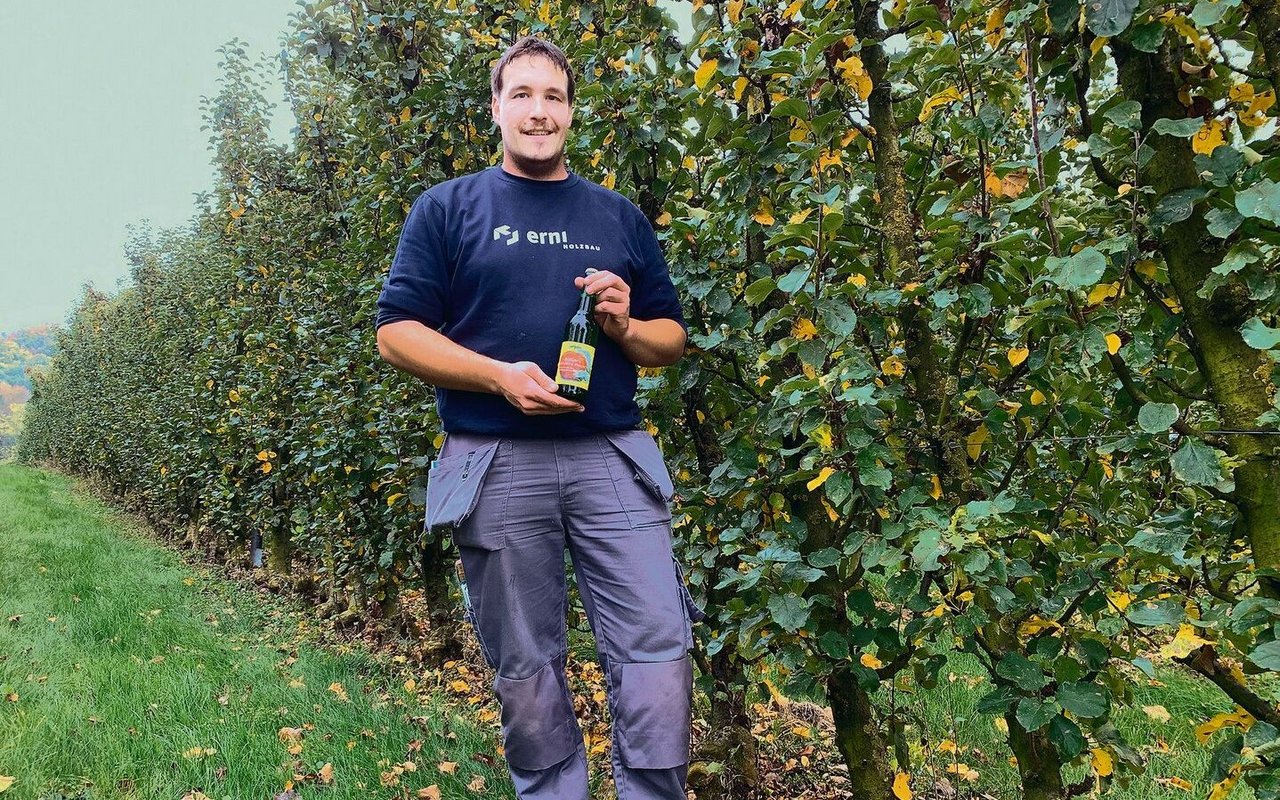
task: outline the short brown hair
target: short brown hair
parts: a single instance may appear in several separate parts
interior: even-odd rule
[[[508,64],[517,58],[531,56],[540,56],[548,59],[567,75],[568,102],[572,103],[575,95],[575,77],[564,52],[557,46],[539,37],[530,35],[521,38],[507,49],[494,66],[491,75],[491,92],[494,97],[499,97],[503,86],[503,71]]]

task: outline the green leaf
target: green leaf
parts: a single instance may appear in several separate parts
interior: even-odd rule
[[[1086,24],[1098,36],[1112,37],[1124,31],[1130,24],[1138,5],[1138,0],[1086,0]]]
[[[1151,627],[1170,624],[1181,621],[1185,617],[1185,612],[1181,605],[1171,600],[1162,600],[1154,602],[1142,601],[1135,601],[1127,608],[1126,613],[1127,618],[1136,625]]]
[[[1124,100],[1106,109],[1103,116],[1117,126],[1131,130],[1137,130],[1141,122],[1141,104],[1132,100]]]
[[[1026,731],[1031,732],[1038,730],[1048,724],[1051,719],[1056,715],[1057,709],[1052,702],[1047,702],[1037,697],[1023,697],[1018,702],[1015,716],[1018,722]]]
[[[1060,705],[1066,710],[1080,718],[1096,718],[1105,714],[1108,707],[1108,701],[1101,687],[1091,683],[1076,682],[1061,684],[1058,689],[1057,698]]]
[[[1184,189],[1167,194],[1159,200],[1151,215],[1150,221],[1153,226],[1164,226],[1185,220],[1190,217],[1196,203],[1208,194],[1204,189]]]
[[[809,112],[809,107],[804,101],[797,98],[788,98],[773,106],[771,113],[772,117],[788,116],[807,121]]]
[[[1087,247],[1066,258],[1050,256],[1045,261],[1051,283],[1065,289],[1079,289],[1091,286],[1099,282],[1106,267],[1106,260],[1104,255],[1094,247]]]
[[[819,311],[820,317],[827,329],[841,337],[849,336],[856,329],[857,321],[857,315],[846,299],[838,297],[833,300],[825,301]]]
[[[1246,322],[1240,330],[1245,343],[1254,349],[1267,350],[1276,347],[1280,342],[1280,329],[1271,328],[1264,324],[1259,317],[1255,316]]]
[[[1237,229],[1244,219],[1234,208],[1214,208],[1207,212],[1205,216],[1208,232],[1217,238],[1226,239]]]
[[[1168,430],[1178,417],[1179,409],[1175,404],[1168,404],[1152,402],[1147,402],[1139,409],[1138,420],[1139,426],[1148,433],[1160,433]]]
[[[809,606],[805,600],[791,593],[770,596],[767,604],[773,620],[786,631],[793,633],[800,629],[808,619],[810,612]]]
[[[1186,483],[1205,486],[1216,484],[1221,478],[1220,464],[1216,452],[1198,439],[1190,438],[1172,455],[1171,462],[1175,475]]]
[[[837,660],[846,660],[849,656],[850,650],[848,640],[837,632],[833,631],[827,631],[819,638],[819,644],[824,653],[830,657]]]
[[[811,271],[809,266],[805,265],[801,265],[794,268],[785,276],[778,281],[777,288],[784,292],[791,294],[801,289],[807,281]]]
[[[1135,26],[1130,36],[1132,45],[1139,51],[1150,53],[1154,53],[1158,51],[1166,32],[1166,26],[1160,22],[1152,22]]]
[[[1204,123],[1200,117],[1177,119],[1161,118],[1154,123],[1153,128],[1154,132],[1181,138],[1189,138],[1194,135],[1203,127]]]
[[[1191,18],[1197,27],[1206,28],[1218,24],[1222,19],[1228,9],[1237,4],[1231,0],[1199,0],[1191,14]]]
[[[1235,204],[1237,209],[1243,216],[1263,219],[1280,226],[1280,185],[1269,179],[1265,179],[1236,194]]]
[[[1083,735],[1076,724],[1062,715],[1058,715],[1051,720],[1049,728],[1049,739],[1057,748],[1064,761],[1068,761],[1083,752],[1086,743]]]
[[[1036,691],[1047,685],[1048,680],[1039,666],[1017,652],[1006,654],[996,667],[997,674],[1011,682],[1024,691]]]
[[[1273,671],[1280,671],[1280,640],[1262,643],[1249,653],[1248,659],[1261,668]]]
[[[1212,183],[1217,186],[1226,186],[1234,175],[1244,166],[1244,156],[1240,151],[1228,145],[1220,145],[1213,150],[1212,155],[1197,154],[1194,158],[1196,169]]]
[[[745,300],[749,306],[755,306],[762,302],[777,288],[777,284],[772,278],[766,277],[758,280],[746,287],[745,294]]]
[[[826,568],[834,565],[839,562],[841,556],[841,552],[834,548],[829,547],[817,551],[810,554],[807,559],[808,563],[813,566],[819,568]]]

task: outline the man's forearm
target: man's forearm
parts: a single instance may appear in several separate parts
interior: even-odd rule
[[[627,335],[617,343],[627,358],[639,367],[661,367],[673,364],[683,355],[686,336],[682,327],[672,319],[639,320],[631,319],[628,323]]]
[[[430,384],[447,389],[492,393],[501,393],[498,375],[502,366],[500,362],[458,345],[443,335],[417,322],[407,320],[385,324],[378,331],[379,352],[384,359],[401,370],[414,374]]]

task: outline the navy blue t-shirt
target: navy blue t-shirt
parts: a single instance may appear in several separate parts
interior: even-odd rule
[[[670,318],[685,327],[679,301],[653,230],[641,211],[626,197],[573,174],[562,180],[542,181],[513,176],[497,166],[434,186],[416,199],[405,223],[389,275],[378,299],[377,326],[401,320],[417,320],[466,348],[503,362],[532,361],[553,378],[567,321],[575,314],[580,294],[573,281],[591,267],[616,273],[631,287],[631,317],[640,320]],[[601,331],[583,412],[528,417],[499,395],[437,388],[437,406],[445,431],[519,437],[567,437],[636,427],[641,419],[634,399],[638,372],[614,341]]]

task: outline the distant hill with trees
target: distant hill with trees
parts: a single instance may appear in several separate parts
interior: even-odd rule
[[[0,456],[5,455],[16,440],[22,421],[24,411],[32,392],[32,385],[27,373],[28,367],[42,367],[48,364],[56,346],[55,331],[52,325],[40,325],[9,333],[0,333]]]

